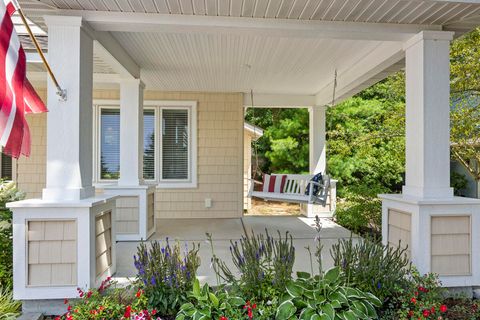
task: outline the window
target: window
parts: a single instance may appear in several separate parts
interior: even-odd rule
[[[157,182],[159,188],[189,188],[196,187],[197,182],[196,171],[197,150],[196,133],[197,128],[196,102],[182,101],[145,101],[143,116],[143,133],[144,137],[143,158],[143,177],[145,181]],[[117,105],[118,101],[103,100],[106,106],[96,108],[95,124],[96,136],[95,143],[97,143],[95,161],[96,175],[97,181],[110,180],[117,180],[120,175],[120,109]]]
[[[187,180],[189,176],[189,131],[188,110],[184,109],[162,109],[162,157],[161,155],[162,180]]]
[[[13,169],[12,158],[9,156],[2,153],[1,156],[1,178],[4,180],[9,181],[13,180]]]
[[[143,167],[143,178],[146,180],[155,180],[155,143],[156,143],[155,136],[155,124],[156,120],[155,115],[155,109],[145,109],[143,115],[144,113],[144,144]]]
[[[120,110],[116,108],[102,108],[100,114],[100,179],[105,180],[118,180],[120,173]]]

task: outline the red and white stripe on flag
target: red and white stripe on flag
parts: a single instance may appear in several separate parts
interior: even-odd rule
[[[31,142],[28,124],[25,118],[25,113],[38,113],[47,111],[46,107],[26,77],[26,56],[14,27],[11,17],[16,10],[16,4],[14,1],[0,0],[0,15],[2,20],[0,27],[0,145],[3,146],[3,152],[17,159],[22,154],[26,156],[30,156],[30,148]]]

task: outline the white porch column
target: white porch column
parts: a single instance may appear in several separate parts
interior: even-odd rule
[[[118,186],[137,186],[141,184],[143,180],[143,96],[144,84],[138,79],[132,80],[123,80],[120,84],[120,177],[118,181]]]
[[[43,200],[77,200],[93,196],[95,192],[92,183],[92,94],[93,72],[93,40],[82,26],[82,17],[47,16],[45,20],[49,30],[48,52],[50,64],[63,88],[67,90],[67,101],[59,101],[54,84],[48,80],[48,105],[49,111],[47,115],[47,162],[46,187],[43,191]]]
[[[309,108],[309,165],[311,174],[324,173],[326,168],[326,117],[325,115],[326,111],[326,107],[322,106],[314,106]]]
[[[403,195],[424,198],[438,198],[453,197],[453,190],[450,186],[450,126],[449,119],[450,105],[449,101],[450,93],[449,45],[454,33],[448,32],[421,32],[405,44],[406,58],[406,184],[403,189]]]
[[[406,61],[406,180],[402,194],[379,195],[382,200],[382,233],[383,243],[404,248],[414,264],[421,273],[433,272],[439,274],[441,282],[448,287],[471,287],[480,285],[480,200],[454,196],[450,183],[450,128],[449,115],[450,111],[449,44],[453,37],[453,32],[431,31],[423,31],[405,43]]]

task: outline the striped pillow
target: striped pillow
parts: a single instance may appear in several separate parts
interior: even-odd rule
[[[287,179],[287,175],[270,175],[264,174],[263,179],[263,192],[276,193],[283,193],[283,190]]]

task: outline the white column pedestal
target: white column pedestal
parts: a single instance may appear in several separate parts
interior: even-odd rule
[[[106,277],[114,274],[116,269],[115,230],[115,199],[110,196],[97,196],[97,197],[75,201],[48,201],[37,199],[25,200],[7,204],[13,213],[14,281],[14,298],[18,300],[36,300],[74,298],[78,297],[77,287],[85,289],[98,286]]]
[[[155,206],[155,186],[139,185],[141,186],[131,187],[110,185],[102,187],[106,195],[116,196],[116,222],[117,226],[116,237],[116,241],[139,241],[146,240],[156,231]]]
[[[480,286],[480,199],[456,197],[448,199],[424,199],[397,195],[380,195],[383,204],[382,213],[382,233],[383,243],[398,246],[399,240],[402,247],[408,246],[408,252],[414,264],[421,273],[433,272],[439,274],[442,284],[447,287],[471,287]]]

